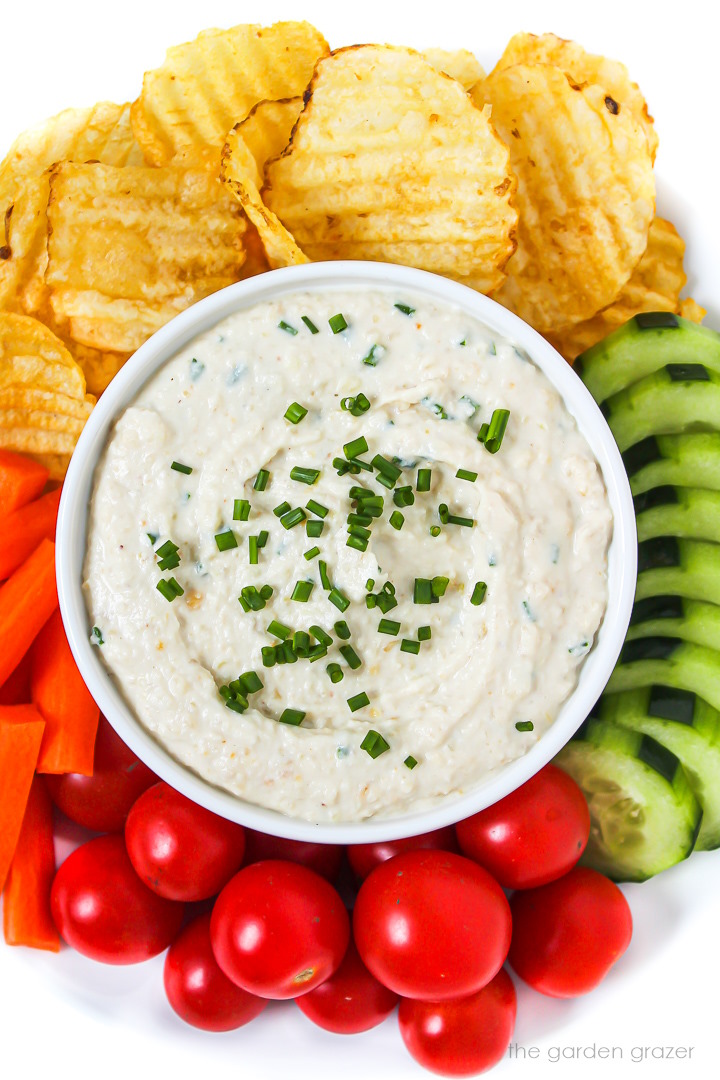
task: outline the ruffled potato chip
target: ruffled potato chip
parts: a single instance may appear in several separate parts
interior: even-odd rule
[[[492,120],[510,150],[512,166],[518,177],[516,204],[519,214],[517,251],[506,267],[508,278],[494,297],[544,334],[586,320],[615,301],[647,248],[649,226],[654,214],[655,185],[646,135],[629,110],[609,108],[605,89],[595,84],[578,87],[560,69],[547,65],[517,65],[495,71],[472,92],[474,101],[492,106]]]
[[[362,46],[338,50],[319,62],[288,147],[267,166],[263,198],[310,260],[361,259],[409,264],[470,282],[485,292],[497,287],[504,278],[503,268],[513,249],[517,214],[510,201],[515,185],[507,151],[491,125],[488,111],[476,110],[460,84],[438,73],[424,58],[411,50],[386,46]]]
[[[144,75],[142,94],[132,107],[132,127],[150,165],[166,165],[178,154],[191,157],[195,150],[213,146],[219,152],[231,127],[244,118],[258,102],[302,95],[311,78],[316,61],[328,52],[327,42],[316,29],[306,22],[281,22],[265,28],[255,25],[239,25],[227,30],[211,29],[203,31],[193,41],[170,48],[162,65]]]
[[[438,71],[455,79],[468,91],[478,82],[485,77],[485,72],[472,52],[464,49],[456,50],[447,50],[439,48],[429,48],[421,51],[421,55]]]
[[[37,177],[29,177],[22,180],[16,189],[13,203],[8,208],[5,215],[5,242],[0,252],[0,308],[6,311],[31,314],[38,312],[47,302],[49,293],[44,278],[47,261],[47,207],[49,195],[49,176],[47,172]]]

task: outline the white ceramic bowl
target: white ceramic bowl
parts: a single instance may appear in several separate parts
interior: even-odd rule
[[[80,436],[64,485],[57,527],[57,577],[61,611],[73,655],[93,696],[118,734],[155,773],[194,801],[223,816],[261,831],[291,839],[345,844],[384,841],[429,831],[455,822],[494,803],[530,778],[557,753],[580,725],[603,690],[619,654],[630,617],[636,578],[637,544],[632,497],[618,448],[598,407],[574,371],[538,333],[494,301],[466,287],[436,275],[396,265],[361,262],[314,263],[270,272],[231,286],[197,303],[162,328],[135,353],[103,394]],[[455,305],[524,349],[557,389],[600,463],[614,519],[614,530],[608,558],[609,600],[594,646],[582,666],[577,687],[564,704],[554,724],[529,751],[462,796],[449,796],[431,810],[357,822],[313,825],[249,803],[209,783],[173,758],[139,723],[103,663],[99,649],[89,643],[89,619],[81,587],[88,514],[96,466],[117,416],[134,398],[143,384],[173,355],[196,336],[238,310],[300,290],[361,287],[394,288]]]

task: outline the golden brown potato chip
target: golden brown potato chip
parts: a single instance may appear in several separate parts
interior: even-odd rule
[[[49,177],[47,172],[38,177],[30,177],[21,181],[17,188],[14,200],[5,213],[5,242],[0,252],[0,308],[7,311],[34,314],[48,301],[48,291],[44,278],[47,261],[47,206],[49,194]]]
[[[251,177],[258,188],[262,187],[264,180],[264,172],[266,163],[280,154],[288,144],[294,126],[303,108],[303,99],[298,97],[275,101],[263,101],[258,103],[243,121],[235,125],[231,133],[241,137],[255,163],[256,169]]]
[[[508,154],[489,121],[489,111],[475,109],[461,85],[435,71],[417,52],[388,46],[363,46],[338,50],[318,64],[288,148],[267,166],[263,198],[311,260],[348,258],[403,263],[446,274],[488,291],[504,280],[503,266],[513,251],[517,215],[510,202],[515,185]]]
[[[245,255],[242,241],[246,226],[240,207],[211,171],[132,167],[118,169],[98,164],[79,165],[64,163],[52,170],[48,216],[51,229],[46,276],[55,318],[69,320],[68,333],[75,342],[106,352],[131,352],[173,316],[197,300],[240,279]]]
[[[701,324],[708,311],[691,298],[685,298],[680,303],[678,310],[678,314],[689,320]]]
[[[203,31],[194,41],[169,48],[162,66],[145,74],[141,96],[132,106],[132,125],[148,163],[155,165],[167,164],[177,154],[210,146],[220,150],[230,127],[246,116],[258,102],[302,95],[311,77],[316,61],[328,52],[327,42],[315,28],[304,22],[280,22],[266,28],[255,25],[241,25],[225,30],[211,29]]]
[[[68,345],[69,350],[82,370],[85,378],[88,392],[99,397],[122,367],[131,354],[127,352],[118,352],[102,351],[71,341]]]
[[[518,64],[547,64],[557,67],[570,76],[574,83],[581,85],[587,83],[600,85],[620,108],[626,107],[631,110],[636,120],[646,133],[651,157],[654,162],[658,142],[658,138],[644,98],[637,84],[631,81],[625,65],[600,55],[589,54],[576,42],[560,38],[553,34],[536,35],[523,32],[512,37],[493,72]]]
[[[494,72],[473,91],[473,99],[492,104],[492,121],[510,149],[512,166],[518,177],[516,204],[519,214],[517,251],[506,267],[508,279],[494,297],[544,334],[585,320],[613,302],[639,262],[647,246],[649,225],[654,215],[655,186],[647,138],[627,108],[617,112],[607,107],[605,89],[595,84],[577,88],[562,71],[548,65],[517,65]]]
[[[421,51],[421,55],[438,71],[456,79],[468,91],[479,81],[485,77],[485,72],[472,52],[464,49],[456,50],[447,50],[439,48],[429,48]]]
[[[571,362],[581,353],[622,325],[639,312],[654,311],[680,312],[679,295],[687,280],[683,269],[684,243],[670,222],[656,217],[650,226],[647,249],[634,272],[615,302],[590,319],[567,329],[547,335],[548,339],[561,354]]]

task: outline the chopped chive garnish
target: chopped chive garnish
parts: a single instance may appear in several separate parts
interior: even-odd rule
[[[259,592],[262,599],[267,602],[271,598],[273,594],[273,590],[271,586],[266,584],[260,588]]]
[[[304,315],[301,317],[302,321],[313,335],[320,333],[317,327],[308,316]]]
[[[430,490],[431,484],[432,470],[428,468],[418,469],[416,485],[416,490],[419,492],[426,492]]]
[[[347,522],[348,526],[357,526],[366,528],[372,524],[373,519],[371,515],[367,514],[350,513],[347,517]]]
[[[355,651],[352,646],[348,644],[339,647],[339,651],[351,669],[356,670],[361,666],[362,662],[360,658]]]
[[[495,409],[492,415],[488,429],[484,439],[485,449],[494,454],[499,450],[503,440],[507,426],[510,414],[509,410],[501,409]]]
[[[479,474],[470,470],[462,469],[458,469],[456,473],[457,478],[471,482],[475,482]]]
[[[270,474],[268,470],[264,469],[260,469],[258,472],[253,485],[254,490],[263,491],[267,488],[268,483],[270,479]]]
[[[309,659],[312,664],[327,655],[328,647],[322,643],[319,643],[311,648],[309,654]]]
[[[404,523],[404,515],[399,510],[395,510],[389,517],[389,524],[396,530],[401,530]]]
[[[249,501],[245,499],[234,499],[233,520],[240,521],[245,521],[249,520],[251,505]]]
[[[516,729],[521,732],[525,732],[534,730],[534,725],[532,721],[520,721],[515,724]]]
[[[244,713],[248,707],[248,703],[247,699],[240,691],[237,687],[233,689],[228,685],[219,687],[218,693],[228,708],[238,713]],[[237,680],[233,681],[237,684]]]
[[[180,564],[180,559],[177,547],[175,550],[170,552],[166,557],[160,559],[158,563],[158,567],[162,572],[177,568]]]
[[[416,655],[420,652],[420,642],[409,639],[404,639],[401,641],[400,652],[409,653]]]
[[[372,460],[371,464],[376,470],[378,474],[377,478],[385,487],[394,487],[397,480],[401,475],[402,470],[396,466],[393,462],[389,461],[378,453]]]
[[[154,546],[158,538],[157,534],[149,533],[149,532],[145,534],[148,538],[152,546]]]
[[[312,513],[324,519],[329,512],[329,509],[315,500],[311,498],[306,505],[306,509]]]
[[[155,554],[161,558],[165,558],[174,554],[179,550],[178,545],[174,544],[170,539],[161,545],[156,551]]]
[[[441,503],[438,508],[438,514],[442,523],[447,525],[449,517],[449,508],[447,504]]]
[[[276,655],[274,646],[265,646],[261,648],[262,663],[264,667],[271,667],[275,665],[276,661]]]
[[[308,658],[310,650],[310,635],[305,631],[297,631],[293,636],[292,643],[293,651],[299,658],[304,659]]]
[[[278,720],[278,722],[294,726],[299,726],[305,717],[306,712],[290,708],[286,708],[281,714]]]
[[[322,588],[326,591],[330,591],[333,587],[327,572],[327,564],[323,559],[318,562]]]
[[[486,438],[489,430],[489,423],[483,423],[480,428],[477,435],[477,441],[478,441],[484,444]]]
[[[293,633],[291,629],[277,620],[273,619],[267,627],[267,632],[284,641]]]
[[[409,485],[405,485],[396,489],[393,494],[393,500],[396,506],[401,507],[406,507],[414,504],[415,498],[413,491]]]
[[[359,458],[348,459],[347,463],[350,473],[356,475],[361,471],[372,472],[372,467],[369,462],[367,462]]]
[[[292,335],[297,335],[298,331],[297,329],[282,319],[278,324],[278,328]]]
[[[308,410],[297,402],[293,402],[287,409],[284,415],[287,420],[293,424],[297,424],[304,419],[307,414]]]
[[[375,595],[375,606],[377,606],[384,615],[398,605],[398,602],[393,595],[383,592],[382,592]]]
[[[403,763],[407,768],[411,770],[415,768],[418,763],[416,759],[410,754],[404,761]]]
[[[257,536],[249,536],[249,564],[254,565],[258,564],[259,557],[258,538]]]
[[[368,545],[368,539],[354,535],[350,535],[346,542],[346,546],[361,552],[367,551]]]
[[[258,692],[263,689],[264,685],[260,678],[253,669],[241,675],[238,680],[242,687],[245,694],[246,695]]]
[[[373,578],[368,578],[365,584],[366,591],[370,592],[374,588],[375,582]]]
[[[317,546],[315,546],[310,549],[304,553],[305,560],[310,561],[314,558],[320,553],[320,548]]]
[[[333,468],[336,469],[338,475],[341,476],[349,472],[359,471],[359,467],[354,471],[350,462],[341,458],[337,457],[333,459],[332,464]]]
[[[465,517],[453,514],[448,514],[447,520],[446,524],[472,528],[475,524],[475,520],[473,518]]]
[[[360,501],[360,500],[378,498],[382,499],[382,496],[376,496],[372,490],[358,485],[353,485],[349,490],[349,496],[351,500]]]
[[[347,703],[352,713],[370,704],[367,693],[364,691],[347,699]]]
[[[487,585],[484,581],[479,581],[475,584],[471,598],[471,604],[478,606],[482,604],[485,598],[487,590]]]
[[[297,662],[299,658],[294,649],[292,640],[288,639],[282,643],[281,647],[285,662],[292,664]]]
[[[370,530],[366,527],[358,524],[348,524],[348,533],[353,536],[357,536],[367,540],[370,538],[371,534]]]
[[[290,502],[284,501],[273,509],[273,513],[276,517],[281,518],[285,514],[292,509]]]
[[[280,519],[282,525],[287,531],[307,519],[305,512],[300,506],[284,514]]]
[[[449,584],[449,578],[442,576],[435,576],[432,580],[431,584],[433,596],[440,598],[444,595]]]
[[[441,534],[442,530],[440,526],[434,525],[436,526],[431,526],[430,531],[431,536],[436,537]]]
[[[425,625],[418,628],[417,635],[419,641],[423,641],[430,640],[432,631],[430,625]]]
[[[241,595],[238,600],[242,607],[244,612],[248,613],[252,610],[250,606],[245,599]]]
[[[328,321],[330,327],[334,334],[339,333],[347,329],[348,324],[344,317],[340,312],[330,318]]]
[[[336,663],[331,663],[327,666],[326,671],[332,683],[339,683],[344,677],[344,673],[340,665]]]
[[[427,403],[430,410],[442,420],[448,419],[448,415],[445,409],[440,403],[435,402],[433,403]]]
[[[354,403],[349,410],[353,416],[360,416],[367,412],[371,406],[371,402],[362,391],[355,396]]]
[[[356,458],[359,455],[368,451],[368,444],[364,436],[359,436],[344,445],[343,450],[346,459]]]
[[[333,638],[321,627],[315,624],[314,624],[309,627],[309,633],[320,643],[327,647],[333,644]]]
[[[383,618],[378,624],[377,631],[384,634],[395,636],[399,633],[401,626],[400,622]]]
[[[373,608],[377,605],[377,598],[375,594],[370,593],[370,594],[366,596],[366,606],[369,610]]]
[[[414,582],[413,601],[416,604],[431,604],[433,601],[433,589],[431,580],[422,578],[416,578]]]
[[[90,636],[91,644],[98,646],[102,646],[104,643],[104,639],[101,630],[97,626],[93,626],[92,631]]]
[[[168,579],[162,579],[158,582],[156,587],[163,597],[171,603],[176,598],[183,595],[184,591],[175,578],[172,577]]]
[[[246,586],[241,590],[241,594],[238,599],[246,613],[250,610],[255,611],[261,610],[265,607],[267,600],[272,594],[272,589],[268,586],[263,586],[263,592],[259,592],[255,586]],[[266,590],[270,589],[269,596]]]
[[[351,637],[351,631],[346,621],[342,620],[338,620],[334,625],[335,632],[340,639],[347,640]]]
[[[410,316],[414,314],[416,309],[408,305],[401,303],[395,303],[394,306],[405,315]]]
[[[350,600],[341,593],[339,589],[332,587],[328,595],[328,600],[342,612],[344,612],[350,605]]]
[[[171,462],[171,469],[178,472],[186,475],[190,475],[193,471],[192,467],[183,464],[176,461]]]
[[[266,545],[269,537],[269,532],[266,530],[261,530],[258,536],[258,547],[263,549]]]
[[[309,538],[317,538],[322,535],[324,527],[324,521],[320,520],[308,520],[306,524],[306,533]]]
[[[234,533],[231,529],[226,529],[215,535],[215,541],[219,552],[221,552],[233,549],[238,547],[237,539]]]
[[[295,601],[304,603],[308,601],[312,593],[314,586],[313,582],[302,580],[295,583],[291,599]]]
[[[377,344],[373,344],[362,359],[363,363],[369,366],[377,366],[378,361],[380,360],[385,351],[384,346]]]
[[[383,753],[390,749],[390,746],[380,733],[370,728],[359,747],[364,750],[374,759],[378,757]]]
[[[316,469],[296,466],[291,469],[290,476],[292,480],[303,483],[308,485],[312,485],[316,482],[320,475],[320,470]]]

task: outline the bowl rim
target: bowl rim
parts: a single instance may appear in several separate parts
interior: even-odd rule
[[[192,305],[156,332],[130,358],[97,402],[80,436],[65,479],[57,522],[56,572],[60,609],[70,647],[82,676],[104,715],[126,744],[161,779],[210,811],[261,832],[293,840],[342,844],[384,842],[427,832],[452,824],[498,801],[530,778],[554,757],[585,719],[605,687],[622,647],[633,604],[637,563],[637,540],[632,495],[620,452],[600,409],[574,370],[539,333],[495,301],[458,282],[421,270],[388,263],[340,261],[304,264],[270,271],[234,284]],[[313,823],[250,803],[210,783],[171,756],[141,724],[122,695],[90,640],[90,628],[82,587],[88,516],[95,470],[116,417],[160,367],[191,340],[231,314],[264,301],[302,290],[351,290],[357,288],[384,290],[393,288],[423,295],[440,305],[452,304],[523,349],[559,392],[600,465],[613,516],[613,535],[608,551],[608,604],[593,646],[581,668],[578,683],[563,704],[554,723],[528,751],[461,795],[447,795],[429,809],[352,821]]]

